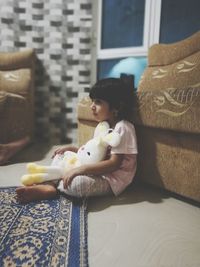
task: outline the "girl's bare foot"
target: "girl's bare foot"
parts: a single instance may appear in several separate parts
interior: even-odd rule
[[[33,201],[40,200],[52,199],[56,197],[57,195],[57,190],[55,185],[53,184],[40,184],[38,185],[28,186],[24,187],[20,187],[16,189],[16,192],[18,200],[20,203],[25,204]]]
[[[0,165],[4,164],[19,151],[26,145],[30,142],[30,138],[31,137],[27,136],[23,138],[9,143],[7,144],[0,144]]]

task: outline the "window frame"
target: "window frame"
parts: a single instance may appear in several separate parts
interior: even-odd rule
[[[100,59],[110,59],[122,57],[139,56],[145,56],[147,55],[148,47],[154,43],[159,42],[160,21],[161,9],[161,1],[163,0],[146,0],[145,3],[144,25],[143,38],[143,46],[133,47],[117,48],[101,49],[102,18],[102,0],[98,0],[97,6],[98,14],[97,40],[97,58]]]
[[[145,0],[144,28],[143,35],[143,45],[136,47],[113,48],[105,49],[101,49],[102,15],[102,0],[94,0],[93,5],[93,18],[92,41],[92,74],[91,79],[93,84],[95,82],[97,75],[97,60],[105,60],[110,59],[132,57],[147,56],[148,48],[152,45],[159,42],[160,28],[161,8],[162,4],[162,0]]]

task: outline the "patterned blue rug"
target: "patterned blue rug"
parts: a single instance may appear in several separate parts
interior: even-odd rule
[[[32,266],[36,267],[59,266],[77,267],[88,266],[87,251],[87,222],[86,205],[85,201],[81,200],[72,201],[61,195],[60,197],[54,200],[48,200],[35,202],[25,205],[19,205],[16,199],[15,188],[0,188],[0,266]]]

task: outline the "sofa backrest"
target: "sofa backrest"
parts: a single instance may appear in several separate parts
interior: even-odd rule
[[[151,91],[167,89],[175,89],[196,88],[200,88],[200,31],[184,40],[171,44],[156,44],[150,47],[148,55],[148,65],[143,74],[139,83],[138,91]]]
[[[148,65],[144,72],[139,84],[138,90],[135,97],[133,117],[136,124],[151,127],[191,133],[200,133],[200,122],[199,118],[200,114],[200,60],[200,31],[188,38],[179,42],[171,44],[157,44],[150,47],[148,57]]]

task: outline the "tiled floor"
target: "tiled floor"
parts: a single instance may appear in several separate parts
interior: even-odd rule
[[[117,198],[111,196],[107,197],[91,198],[88,204],[88,231],[89,263],[90,267],[109,267],[113,266],[118,267],[200,267],[200,208],[196,205],[190,203],[180,198],[176,198],[169,194],[147,186],[131,186],[127,191]],[[28,147],[14,159],[16,163],[0,167],[0,186],[19,185],[20,177],[25,171],[25,162],[34,161],[39,161],[45,163],[50,162],[50,157],[54,148],[49,149],[49,147],[39,144]]]

